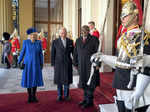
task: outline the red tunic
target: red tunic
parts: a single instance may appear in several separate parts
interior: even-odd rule
[[[42,45],[43,50],[46,50],[47,46],[47,42],[46,38],[42,37],[44,38],[41,39]]]
[[[12,41],[11,39],[11,46],[12,44],[11,48],[12,46],[11,51],[12,53],[17,52],[15,51],[20,50],[20,45],[19,41],[17,37],[13,37]]]
[[[91,35],[97,37],[99,40],[100,35],[98,30],[94,29],[91,33]]]

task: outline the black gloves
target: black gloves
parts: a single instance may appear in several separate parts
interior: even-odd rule
[[[40,64],[41,69],[43,69],[43,64]]]
[[[20,69],[24,69],[25,65],[23,62],[23,60],[20,64],[19,62],[19,67]]]

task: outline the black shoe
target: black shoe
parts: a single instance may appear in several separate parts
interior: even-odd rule
[[[33,99],[30,95],[28,98],[28,103],[32,103],[33,101]]]
[[[80,104],[77,105],[81,106],[85,104],[86,102],[86,100],[84,100],[78,103]]]
[[[17,68],[17,65],[13,65],[12,68]]]
[[[6,69],[10,69],[11,67],[12,66],[7,66]]]
[[[63,100],[61,96],[59,96],[58,98],[57,96],[57,101],[62,101]]]
[[[93,103],[86,103],[84,104],[83,104],[81,108],[85,109],[84,108],[92,107],[93,105]]]
[[[70,101],[72,99],[68,96],[67,96],[65,97],[64,98],[65,101]]]
[[[37,98],[36,97],[35,95],[33,98],[33,102],[35,103],[39,102]]]

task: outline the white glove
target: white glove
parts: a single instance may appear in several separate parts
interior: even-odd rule
[[[13,52],[13,55],[17,55],[17,53],[15,52]]]
[[[98,53],[94,53],[91,57],[90,61],[93,62],[93,60],[97,58],[101,59],[101,57],[102,53],[100,52],[96,52]]]
[[[133,100],[133,106],[137,106],[138,104],[139,98],[144,95],[144,92],[148,85],[149,85],[150,81],[150,76],[149,76],[142,74],[138,74],[137,78],[135,91],[133,93],[130,99]]]
[[[42,51],[44,55],[45,51],[45,50]]]

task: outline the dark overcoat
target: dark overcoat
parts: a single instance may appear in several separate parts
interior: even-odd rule
[[[87,37],[86,41],[84,43],[83,41],[83,37],[80,37],[76,40],[74,52],[73,58],[74,56],[74,65],[78,67],[79,77],[79,86],[80,88],[84,88],[87,84],[87,82],[90,76],[91,66],[90,57],[91,59],[92,54],[96,53],[98,49],[99,44],[99,40],[96,37],[92,36],[89,34]]]
[[[51,55],[51,65],[54,66],[54,84],[71,84],[73,80],[72,71],[72,60],[71,55],[73,52],[73,41],[71,39],[67,38],[66,39],[66,46],[65,48],[62,42],[61,37],[60,37],[52,42]]]

